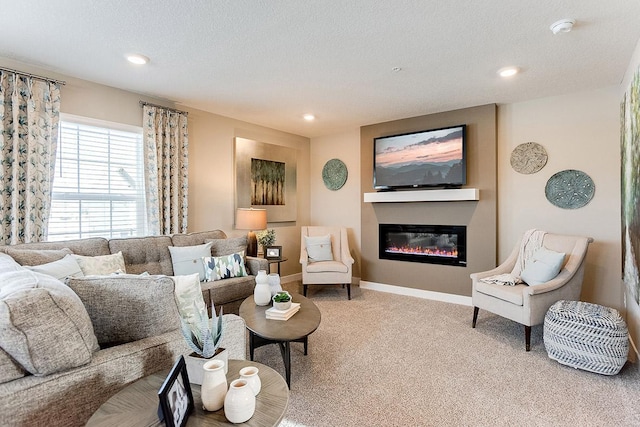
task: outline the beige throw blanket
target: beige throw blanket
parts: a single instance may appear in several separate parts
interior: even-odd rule
[[[480,280],[486,283],[496,284],[508,286],[514,286],[523,282],[520,277],[521,272],[525,267],[527,261],[532,258],[533,254],[542,247],[543,240],[546,233],[547,232],[535,229],[531,229],[526,231],[523,237],[518,256],[514,267],[511,273],[496,275],[481,279]]]

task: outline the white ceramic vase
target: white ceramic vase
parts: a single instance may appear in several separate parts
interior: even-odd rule
[[[204,373],[203,381],[201,387],[201,397],[204,409],[208,411],[216,411],[222,408],[224,404],[227,392],[227,382],[224,370],[225,362],[220,360],[212,359],[207,362],[203,365]]]
[[[242,423],[250,419],[253,415],[255,411],[256,399],[251,388],[245,379],[235,379],[231,384],[224,400],[224,409],[225,417],[232,423]]]
[[[269,304],[271,300],[271,294],[268,281],[268,277],[265,270],[260,270],[255,278],[256,284],[254,291],[254,301],[256,305],[260,306],[264,306]]]
[[[253,391],[254,395],[258,395],[261,389],[261,380],[258,374],[260,370],[256,367],[252,366],[248,366],[239,370],[240,378],[246,381],[249,385]]]
[[[272,273],[268,275],[268,282],[272,298],[277,292],[278,292],[282,291],[280,275],[276,273]]]

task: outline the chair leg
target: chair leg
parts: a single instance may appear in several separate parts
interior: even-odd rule
[[[472,324],[472,328],[475,328],[476,326],[477,319],[479,311],[479,307],[474,307],[473,317]]]
[[[348,283],[345,285],[347,286],[348,300],[351,300],[351,290],[350,285],[352,284]]]
[[[305,284],[304,286],[303,284],[303,296],[305,296],[306,298],[307,294],[307,286],[309,286]]]
[[[525,324],[525,340],[526,350],[527,352],[530,351],[531,332],[531,326],[526,326]]]

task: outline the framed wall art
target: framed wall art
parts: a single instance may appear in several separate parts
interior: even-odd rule
[[[266,209],[268,222],[284,222],[295,221],[297,212],[296,195],[296,149],[237,137],[235,141],[235,208],[255,208]]]

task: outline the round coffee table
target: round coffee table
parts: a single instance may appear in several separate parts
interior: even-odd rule
[[[113,396],[98,409],[89,420],[86,426],[92,427],[105,426],[163,426],[164,422],[160,421],[157,414],[159,400],[157,394],[169,371],[163,371],[143,378],[134,382]],[[258,367],[262,386],[260,392],[256,397],[256,407],[254,415],[242,425],[251,426],[277,426],[283,418],[288,405],[289,395],[288,387],[281,375],[268,366],[255,362],[243,360],[229,360],[227,379],[228,383],[235,379],[239,378],[239,370],[247,366],[253,366]],[[191,384],[194,401],[194,409],[187,421],[187,426],[229,426],[234,425],[225,418],[223,409],[215,412],[208,412],[203,409],[200,391],[200,385]]]
[[[269,344],[278,344],[284,361],[286,381],[290,388],[291,369],[290,354],[290,342],[302,342],[304,346],[304,354],[307,355],[308,347],[308,336],[318,328],[321,320],[320,311],[312,301],[301,295],[292,293],[292,301],[301,304],[298,312],[286,321],[267,319],[265,313],[267,309],[271,308],[271,304],[264,306],[257,306],[254,301],[253,295],[246,298],[242,303],[239,310],[239,315],[245,320],[246,326],[250,333],[250,360],[254,359],[254,349]]]

